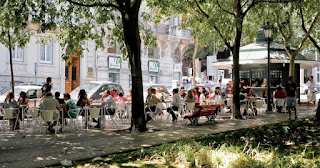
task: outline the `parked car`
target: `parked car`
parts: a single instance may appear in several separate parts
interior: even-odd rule
[[[30,86],[26,85],[28,86],[15,86],[14,88],[15,92],[14,96],[16,100],[19,98],[19,95],[21,91],[22,91],[26,92],[27,98],[30,99],[35,99],[40,98],[42,94],[40,93],[42,93],[41,88],[41,86]],[[9,91],[10,93],[11,89],[10,89],[8,90],[0,96],[0,103],[3,103]]]
[[[78,99],[78,95],[80,90],[83,89],[86,91],[87,95],[87,97],[93,101],[99,101],[99,100],[102,96],[105,90],[114,91],[112,90],[116,89],[120,92],[124,93],[124,91],[121,85],[117,83],[115,83],[108,81],[91,81],[81,85],[75,89],[71,92],[70,93],[71,99],[74,99],[72,100],[77,101]]]

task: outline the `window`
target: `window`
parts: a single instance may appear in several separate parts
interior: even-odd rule
[[[119,73],[109,73],[109,81],[117,83],[119,83]]]
[[[280,70],[272,70],[270,74],[271,78],[274,79],[282,79],[282,71]]]
[[[258,70],[251,71],[252,75],[252,79],[257,78],[258,79],[265,78],[266,74],[265,75],[266,71],[265,70],[261,70],[257,69]]]
[[[117,43],[116,46],[116,54],[121,54],[121,51],[120,44]]]
[[[69,66],[65,66],[65,80],[69,80]]]
[[[149,76],[149,82],[152,83],[157,83],[158,79],[157,81],[157,76]]]
[[[250,71],[240,71],[239,74],[240,78],[250,78]]]
[[[153,48],[148,48],[148,58],[154,58],[155,57],[154,50]]]
[[[52,64],[53,56],[53,43],[51,42],[47,44],[41,44],[40,47],[40,61],[41,63]]]
[[[15,50],[12,50],[12,60],[16,62],[23,62],[24,60],[24,50],[23,48],[19,48],[17,44],[15,44]]]

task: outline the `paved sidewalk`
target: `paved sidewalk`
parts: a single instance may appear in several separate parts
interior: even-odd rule
[[[250,117],[245,120],[217,119],[218,124],[209,123],[205,123],[205,119],[200,120],[200,126],[190,126],[187,120],[181,120],[173,123],[169,121],[152,121],[148,124],[149,132],[145,133],[129,133],[123,130],[115,131],[106,130],[102,131],[94,129],[85,131],[79,131],[73,132],[70,130],[65,133],[55,135],[40,133],[36,131],[29,132],[29,130],[23,129],[16,131],[10,131],[4,132],[1,128],[0,143],[0,167],[41,167],[59,164],[61,160],[67,159],[70,160],[84,160],[93,158],[99,156],[121,152],[132,150],[142,147],[157,145],[167,142],[172,142],[183,139],[199,137],[211,134],[249,127],[274,123],[285,121],[288,119],[288,114],[271,113],[273,114],[262,114],[255,117]],[[306,107],[299,107],[298,118],[302,118],[314,116],[314,112]]]

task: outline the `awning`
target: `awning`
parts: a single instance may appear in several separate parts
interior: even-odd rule
[[[315,61],[299,60],[295,60],[296,65],[297,64],[300,64],[300,68],[302,69],[306,69],[313,68],[319,66],[320,66],[320,62]],[[222,62],[218,62],[212,63],[212,67],[216,69],[232,69],[233,62],[231,61],[220,61]],[[252,60],[239,60],[239,64],[241,65],[256,64],[254,65],[260,64],[263,66],[267,64],[267,59],[256,59]],[[290,63],[290,61],[288,60],[279,60],[275,59],[277,60],[270,60],[270,63]]]

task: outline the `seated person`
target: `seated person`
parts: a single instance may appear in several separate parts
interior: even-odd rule
[[[55,92],[55,99],[59,102],[60,106],[63,110],[63,114],[60,113],[60,115],[64,115],[64,117],[67,116],[69,115],[66,115],[66,114],[68,110],[66,107],[66,104],[63,98],[62,100],[60,97],[60,92]]]
[[[53,98],[51,93],[49,92],[47,93],[46,94],[46,98],[44,98],[42,105],[42,110],[58,110],[59,112],[60,108],[61,108],[59,103],[58,100],[57,100]],[[57,121],[54,121],[51,125],[51,123],[47,123],[49,124],[48,130],[51,132],[49,133],[53,133],[56,131],[52,128],[57,124]],[[58,118],[56,117],[58,116],[54,115],[53,119],[55,120]],[[60,118],[59,119],[60,121]]]
[[[267,98],[268,97],[267,92],[267,90],[265,89],[263,89],[260,95],[262,98]]]
[[[110,115],[113,115],[115,113],[116,103],[114,99],[110,94],[111,94],[111,92],[107,90],[106,89],[102,98],[102,105],[106,106],[107,108],[108,106],[107,110]]]
[[[65,93],[64,96],[64,98],[66,106],[67,111],[74,109],[78,109],[77,108],[75,104],[71,98],[69,93]],[[71,115],[75,114],[73,113],[74,114],[69,114]]]
[[[246,96],[247,99],[251,99],[256,97],[256,96],[253,91],[254,90],[250,89],[248,94]]]
[[[203,90],[201,96],[200,94],[200,98],[199,102],[200,100],[200,105],[202,105],[206,103],[205,100],[206,102],[206,90]]]
[[[181,98],[179,94],[178,95],[178,90],[176,87],[175,90],[174,88],[172,92],[173,94],[173,100],[172,105],[174,106],[172,106],[168,108],[167,107],[167,112],[172,115],[172,121],[176,121],[178,118],[174,112],[175,111],[177,111],[179,107],[179,105],[183,103]]]
[[[131,102],[132,100],[132,91],[130,90],[128,95],[126,95],[126,100],[127,102]]]
[[[196,99],[193,94],[192,90],[189,90],[187,93],[187,97],[185,102],[191,103],[195,103],[196,101]]]
[[[147,107],[145,109],[146,112],[150,111],[155,112],[156,110],[157,105],[158,101],[158,100],[154,94],[155,93],[155,89],[153,88],[149,88],[147,91],[148,95],[146,99],[146,103],[145,104]],[[147,120],[146,122],[150,121],[152,119],[150,115],[147,115]]]
[[[284,90],[280,87],[278,87],[275,92],[274,97],[276,99],[285,99],[286,98],[286,94]],[[281,106],[277,106],[277,112],[281,113],[282,107]]]
[[[126,97],[124,97],[123,93],[119,93],[119,95],[117,99],[117,102],[121,103],[125,103],[126,99]]]

